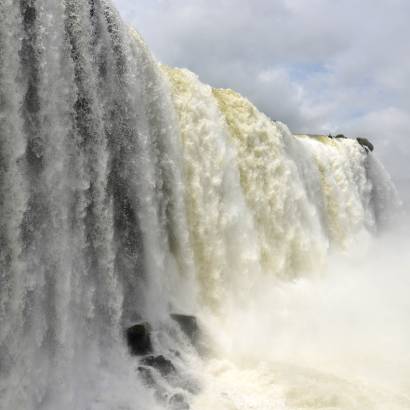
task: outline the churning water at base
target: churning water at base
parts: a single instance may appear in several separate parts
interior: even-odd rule
[[[387,410],[410,409],[409,306],[408,233],[392,229],[392,217],[400,214],[397,194],[380,162],[354,140],[292,135],[285,125],[270,120],[245,99],[231,90],[211,89],[190,72],[158,65],[137,33],[125,27],[108,0],[3,0],[0,5],[0,410],[89,410],[190,409]],[[151,323],[154,353],[169,359],[174,373],[170,378],[153,369],[143,375],[140,359],[129,355],[123,331],[140,320]],[[196,314],[202,330],[198,351],[170,317],[171,313]]]
[[[410,329],[408,322],[410,303],[408,298],[410,261],[406,254],[409,244],[407,231],[398,235],[397,231],[378,239],[367,248],[347,257],[333,256],[321,278],[304,278],[284,283],[262,283],[246,306],[227,306],[222,317],[206,317],[205,321],[212,334],[213,352],[206,364],[204,391],[196,399],[194,409],[282,409],[291,410],[410,409],[410,355],[408,347],[410,340]]]

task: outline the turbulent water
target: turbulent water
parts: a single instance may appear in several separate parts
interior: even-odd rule
[[[408,291],[410,287],[407,231],[392,231],[393,217],[399,213],[397,194],[382,165],[355,140],[293,135],[283,123],[271,121],[248,101],[231,90],[211,89],[189,71],[160,66],[136,33],[125,26],[108,0],[1,0],[0,11],[0,410],[127,410],[167,408],[196,409],[385,410],[410,409],[410,339]],[[140,374],[138,358],[130,357],[123,330],[141,320],[150,321],[155,352],[171,359],[178,375],[167,379],[154,371],[150,384]],[[176,312],[197,315],[202,331],[201,349],[195,349],[169,315]]]

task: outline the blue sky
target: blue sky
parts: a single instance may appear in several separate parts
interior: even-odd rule
[[[287,123],[293,132],[342,132],[351,136],[367,136],[375,143],[377,152],[397,180],[409,178],[410,148],[410,25],[408,21],[410,14],[410,1],[406,0],[152,0],[113,0],[126,22],[133,26],[141,33],[158,60],[170,65],[188,68],[197,73],[203,81],[215,86],[235,89],[252,100],[259,108],[273,118]]]

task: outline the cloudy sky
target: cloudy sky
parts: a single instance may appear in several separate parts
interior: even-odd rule
[[[292,131],[314,133],[342,132],[350,136],[368,136],[374,142],[379,155],[397,180],[409,178],[410,158],[410,0],[113,0],[125,20],[140,32],[158,59],[170,65],[188,68],[197,73],[203,81],[218,87],[233,88],[246,96],[271,117],[287,123]]]

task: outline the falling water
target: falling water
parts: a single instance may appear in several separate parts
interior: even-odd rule
[[[212,89],[188,71],[158,65],[137,33],[125,26],[108,0],[3,0],[0,5],[0,404],[1,410],[126,410],[169,407],[174,392],[187,396],[179,407],[251,409],[409,409],[407,355],[404,347],[410,333],[404,323],[409,306],[399,287],[409,286],[405,268],[387,283],[379,268],[388,266],[396,252],[383,234],[399,211],[398,195],[379,161],[354,140],[292,135],[286,126],[261,114],[251,103],[231,90]],[[390,291],[388,302],[399,301],[385,312],[387,320],[396,324],[388,327],[393,360],[385,364],[392,382],[389,391],[367,385],[384,383],[366,373],[383,353],[382,343],[366,349],[354,345],[370,341],[345,318],[357,312],[359,328],[377,312],[378,289],[367,285],[373,281]],[[129,355],[123,334],[128,326],[142,320],[151,322],[155,351],[171,358],[185,384],[156,376],[156,383],[146,383],[138,369],[138,359]],[[196,314],[204,331],[200,356],[168,316],[173,312]],[[362,262],[369,251],[383,254],[377,266]],[[351,334],[354,340],[348,350],[336,335]],[[369,297],[364,314],[355,296]],[[350,369],[340,364],[347,358],[358,360]],[[368,333],[375,337],[379,328],[373,320]],[[313,335],[303,327],[307,324],[317,327]],[[345,308],[350,296],[355,309]],[[383,247],[375,237],[383,237],[387,244]],[[327,342],[338,348],[337,356]]]
[[[104,1],[3,1],[0,7],[1,75],[1,248],[1,402],[4,409],[57,408],[84,408],[93,398],[93,389],[104,392],[105,372],[111,372],[125,363],[123,379],[129,371],[121,330],[124,325],[140,316],[154,320],[166,310],[168,302],[167,278],[171,258],[170,245],[181,248],[178,268],[182,275],[190,275],[190,255],[184,253],[184,222],[181,216],[179,170],[177,166],[178,149],[169,102],[158,69],[142,43],[129,34],[110,5]]]

